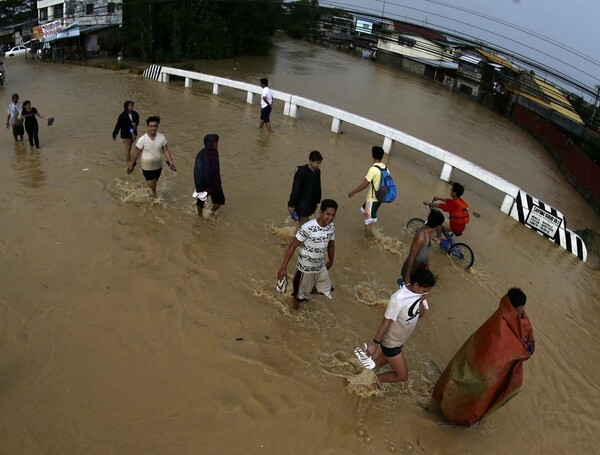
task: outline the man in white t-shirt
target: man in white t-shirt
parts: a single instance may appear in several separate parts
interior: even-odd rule
[[[19,95],[16,93],[12,95],[12,102],[8,105],[7,112],[7,117],[6,128],[12,127],[13,134],[15,141],[23,141],[24,131],[24,127],[23,120],[19,120],[19,117],[23,108],[22,103],[19,102]]]
[[[137,163],[138,158],[141,154],[141,163],[142,171],[153,198],[157,197],[156,190],[157,183],[162,171],[162,157],[165,156],[167,164],[172,171],[176,172],[172,157],[168,148],[166,136],[158,132],[160,117],[156,116],[151,116],[146,120],[148,132],[138,139],[133,154],[132,159],[129,163],[127,170],[128,174],[132,173]]]
[[[268,86],[268,78],[263,78],[259,81],[262,89],[261,100],[261,111],[259,128],[262,129],[265,124],[268,130],[271,135],[273,133],[270,121],[270,114],[272,109],[273,97],[272,92]]]
[[[378,369],[388,363],[392,371],[386,371],[377,375],[379,382],[399,382],[408,380],[408,368],[402,350],[404,345],[414,331],[418,321],[424,314],[428,307],[426,298],[428,293],[435,284],[436,280],[432,273],[425,269],[419,269],[412,274],[412,282],[402,287],[392,295],[385,311],[383,319],[370,345],[365,352],[369,357],[374,355],[379,345],[382,351],[375,361],[375,368]]]
[[[332,286],[328,271],[333,266],[335,251],[335,227],[333,222],[339,205],[333,199],[324,199],[321,203],[319,217],[302,225],[286,251],[277,279],[281,280],[287,277],[287,267],[297,247],[301,246],[298,258],[296,270],[293,279],[293,309],[298,310],[301,301],[308,301],[311,294],[315,291],[331,298]],[[324,258],[327,251],[328,263]]]
[[[381,169],[386,169],[386,165],[382,163],[384,152],[383,148],[378,146],[372,146],[372,156],[374,164],[370,167],[368,172],[363,181],[347,195],[350,199],[355,194],[369,187],[365,203],[361,206],[361,211],[364,215],[365,234],[369,238],[372,234],[372,224],[378,221],[377,214],[379,208],[382,203],[377,200],[376,191],[380,189],[381,179]]]

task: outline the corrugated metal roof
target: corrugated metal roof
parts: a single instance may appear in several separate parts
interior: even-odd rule
[[[395,31],[402,33],[409,33],[417,35],[427,39],[431,41],[447,41],[447,37],[441,33],[434,30],[407,23],[394,21],[394,25]]]
[[[521,69],[507,60],[492,53],[484,50],[480,48],[475,49],[482,55],[488,59],[503,66],[512,70],[518,71]]]
[[[581,118],[574,110],[570,102],[562,93],[559,89],[548,83],[534,76],[533,81],[539,86],[542,91],[550,100],[550,107],[554,110],[560,113],[566,117],[580,124],[585,124]]]
[[[481,61],[482,60],[481,58],[477,58],[473,56],[469,55],[463,55],[458,59],[475,65],[478,65]]]
[[[580,125],[584,125],[584,123],[580,116],[573,110],[569,101],[555,88],[534,77],[536,84],[548,99],[543,99],[532,94],[515,87],[510,87],[511,91],[531,100],[540,105],[557,112],[572,121]],[[550,86],[553,90],[545,90]]]

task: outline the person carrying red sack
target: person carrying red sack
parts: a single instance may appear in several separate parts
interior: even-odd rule
[[[517,288],[512,288],[501,298],[499,309],[471,335],[456,354],[437,381],[432,397],[439,405],[444,416],[454,424],[472,425],[502,406],[520,392],[523,380],[523,363],[530,358],[534,351],[535,345],[532,326],[524,310],[526,296],[523,291]]]

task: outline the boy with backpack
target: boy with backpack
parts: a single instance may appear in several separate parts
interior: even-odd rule
[[[396,187],[386,166],[382,161],[384,154],[383,148],[378,146],[372,146],[372,154],[373,164],[370,168],[362,183],[348,194],[349,198],[370,186],[367,192],[366,202],[361,206],[361,211],[364,215],[365,234],[369,238],[372,234],[372,224],[378,221],[377,212],[382,203],[387,203],[391,202],[395,199],[397,191]]]

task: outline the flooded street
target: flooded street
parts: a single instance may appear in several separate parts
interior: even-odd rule
[[[272,138],[258,130],[259,107],[245,103],[245,93],[223,88],[222,96],[214,96],[210,85],[159,84],[128,73],[74,66],[6,59],[7,81],[0,95],[5,107],[14,91],[56,123],[50,128],[41,123],[39,151],[15,142],[7,129],[0,140],[0,213],[0,454],[214,454],[513,453],[594,453],[599,442],[600,307],[600,272],[499,212],[503,195],[457,172],[453,177],[466,184],[465,198],[475,213],[463,239],[475,250],[475,266],[467,272],[454,268],[439,248],[432,251],[431,264],[440,281],[430,294],[430,310],[404,349],[411,375],[408,383],[370,391],[371,373],[362,369],[353,354],[354,347],[373,338],[412,238],[402,227],[410,217],[427,215],[421,202],[449,190],[439,178],[440,163],[396,144],[388,164],[400,191],[397,201],[381,208],[374,241],[364,240],[360,208],[365,193],[348,200],[347,193],[360,183],[371,163],[370,149],[382,139],[347,125],[340,136],[330,133],[330,118],[302,110],[297,120],[282,116],[283,103],[275,103]],[[512,123],[471,101],[410,74],[278,35],[272,56],[196,63],[197,71],[257,84],[260,77],[269,77],[271,88],[317,100],[402,130],[466,158],[512,182],[566,214],[570,229],[592,228],[600,233],[600,220],[563,177],[545,149]],[[524,289],[537,343],[535,355],[525,364],[524,390],[504,407],[473,428],[451,427],[429,404],[436,379],[466,338],[496,310],[500,297],[513,285]],[[335,265],[330,271],[335,289],[333,300],[319,296],[293,314],[290,295],[275,294],[275,278],[293,231],[286,207],[295,166],[305,164],[310,150],[321,150],[323,197],[338,200]],[[165,135],[179,173],[164,168],[156,201],[149,201],[140,169],[127,176],[120,140],[112,141],[111,131],[126,99],[133,99],[140,118],[161,115],[160,131]],[[192,197],[194,159],[207,133],[218,133],[225,204],[216,220],[199,219]]]

